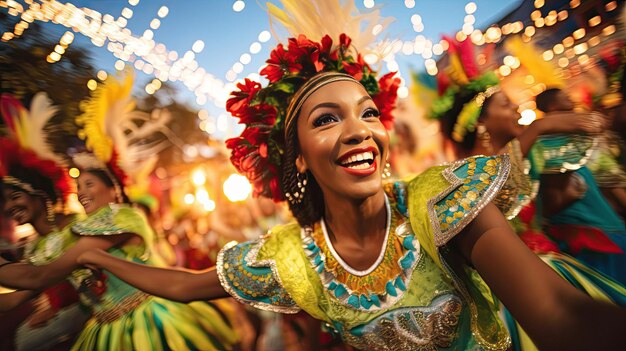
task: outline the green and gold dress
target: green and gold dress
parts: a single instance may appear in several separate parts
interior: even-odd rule
[[[36,327],[31,326],[27,320],[18,327],[15,337],[15,346],[17,350],[47,349],[67,340],[70,340],[80,332],[91,314],[90,309],[79,301],[79,295],[69,279],[44,290],[37,301],[44,308],[50,309],[55,312],[54,316],[44,324]],[[72,234],[71,227],[80,216],[74,215],[68,225],[61,229],[55,229],[46,235],[40,236],[27,244],[24,254],[26,262],[36,265],[45,265],[61,256],[65,251],[76,243],[78,237]]]
[[[295,223],[277,227],[258,240],[228,245],[218,255],[218,274],[223,287],[237,300],[261,309],[285,313],[295,313],[302,310],[325,322],[349,344],[361,350],[462,350],[479,349],[506,350],[510,343],[509,335],[497,315],[498,307],[488,287],[475,271],[447,245],[496,195],[507,178],[510,166],[507,156],[473,157],[447,165],[434,167],[414,178],[385,185],[388,224],[385,244],[375,264],[367,271],[357,271],[346,264],[334,250],[326,234],[324,220],[304,229]]]
[[[217,350],[230,349],[237,342],[238,338],[226,316],[217,306],[220,300],[213,303],[199,302],[183,304],[148,295],[129,285],[108,272],[103,271],[104,291],[100,296],[98,303],[93,305],[94,315],[88,322],[73,347],[74,350]],[[143,243],[138,245],[128,244],[112,247],[108,251],[111,255],[130,261],[151,265],[158,265],[159,261],[152,251],[153,233],[145,218],[138,210],[126,205],[109,205],[98,210],[73,226],[72,231],[81,236],[110,236],[131,233],[143,238]]]

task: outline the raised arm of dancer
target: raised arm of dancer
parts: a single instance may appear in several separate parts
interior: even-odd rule
[[[180,302],[189,302],[197,300],[208,300],[230,296],[222,288],[217,275],[217,271],[213,268],[201,271],[195,271],[171,268],[160,268],[131,262],[114,257],[101,250],[91,250],[81,255],[78,259],[78,263],[93,265],[103,268],[124,281],[149,294]]]
[[[0,294],[0,312],[6,312],[11,310],[17,307],[23,303],[37,296],[38,292],[30,290],[19,290],[12,292],[8,293]]]
[[[509,224],[494,205],[489,204],[456,240],[456,246],[461,252],[474,266],[492,290],[510,311],[541,350],[584,350],[599,349],[606,350],[618,348],[626,343],[626,335],[623,331],[623,327],[626,323],[626,309],[594,300],[572,286],[560,277],[525,246],[512,231]]]
[[[57,259],[45,265],[36,266],[25,263],[14,263],[5,265],[0,267],[0,285],[15,289],[34,290],[43,289],[56,283],[62,280],[66,277],[75,269],[80,266],[76,262],[79,255],[84,252],[91,249],[101,249],[105,250],[121,243],[135,236],[131,234],[122,234],[104,238],[100,237],[83,237],[73,246]],[[0,264],[7,261],[3,259],[0,259]]]
[[[526,128],[522,134],[517,137],[523,155],[526,156],[538,137],[542,135],[564,133],[598,133],[602,132],[604,122],[604,118],[600,115],[596,113],[555,112],[554,112],[545,115],[544,118],[535,121]]]

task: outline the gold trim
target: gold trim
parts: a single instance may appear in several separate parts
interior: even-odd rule
[[[238,244],[236,241],[231,241],[220,250],[217,257],[216,268],[217,273],[220,283],[226,292],[234,298],[238,302],[249,305],[255,308],[272,312],[288,314],[294,314],[301,311],[301,307],[289,307],[274,305],[259,301],[247,300],[237,294],[226,277],[226,273],[224,270],[224,253]],[[246,264],[251,267],[262,268],[270,267],[273,277],[284,290],[284,288],[276,267],[275,261],[273,260],[256,261],[256,258],[260,249],[265,242],[263,238],[261,238],[256,243],[252,243],[253,246],[244,258]]]

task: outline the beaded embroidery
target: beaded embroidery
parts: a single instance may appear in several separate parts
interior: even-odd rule
[[[258,248],[262,246],[262,239],[256,241],[239,244],[232,242],[228,244],[219,252],[217,262],[217,271],[220,282],[226,291],[238,301],[260,309],[282,313],[296,313],[301,311],[277,279],[278,275],[270,267],[250,264],[254,262]]]
[[[102,209],[97,213],[89,217],[85,220],[79,222],[72,226],[72,231],[82,236],[116,235],[121,234],[128,233],[128,229],[117,224],[114,219],[117,212],[124,207],[124,205],[110,204],[108,206]]]
[[[421,307],[409,307],[397,309],[386,313],[366,324],[343,334],[344,340],[349,344],[359,349],[368,350],[433,350],[450,347],[457,336],[457,329],[463,304],[457,296],[447,294],[435,298],[429,306]]]
[[[429,215],[435,233],[435,245],[440,246],[444,245],[478,215],[478,214],[495,196],[508,177],[510,168],[508,155],[487,157],[472,157],[453,163],[443,171],[443,176],[451,183],[450,187],[428,202]]]
[[[357,309],[371,311],[387,308],[401,298],[420,256],[420,245],[412,232],[408,219],[402,216],[398,209],[406,209],[406,203],[397,204],[391,203],[391,229],[383,249],[384,253],[383,259],[369,274],[361,276],[352,274],[333,256],[319,224],[312,229],[302,229],[302,240],[305,253],[313,268],[317,272],[324,287],[330,292],[330,296],[342,304]],[[384,190],[394,193],[404,188],[403,183],[398,182],[391,186],[386,186]],[[395,202],[395,198],[391,198],[390,202]],[[404,199],[402,194],[398,198]]]

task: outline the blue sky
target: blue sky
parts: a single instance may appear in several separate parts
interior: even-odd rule
[[[226,74],[240,58],[242,54],[249,52],[251,44],[258,40],[259,32],[270,29],[264,1],[244,0],[245,8],[240,12],[234,12],[233,7],[234,0],[140,0],[137,5],[131,6],[127,0],[84,0],[72,2],[75,6],[89,8],[117,18],[125,7],[132,8],[133,14],[126,27],[139,36],[147,29],[161,7],[165,5],[169,8],[169,12],[165,18],[161,18],[161,26],[153,32],[155,42],[164,44],[168,50],[174,50],[181,54],[190,49],[196,40],[202,40],[205,44],[204,49],[195,56],[198,66],[227,83]],[[464,21],[466,0],[415,0],[414,8],[407,8],[404,0],[374,0],[375,5],[380,8],[382,16],[396,18],[385,33],[388,38],[406,40],[413,40],[417,34],[421,34],[435,42],[439,41],[441,34],[452,34],[461,29]],[[500,18],[519,4],[519,0],[506,1],[498,0],[474,0],[477,6],[475,27],[483,29]],[[75,41],[90,47],[97,69],[112,72],[117,59],[104,47],[93,46],[87,38],[77,34]],[[269,51],[277,44],[274,38],[262,44],[261,52],[251,55],[251,61],[237,77],[243,77],[253,72],[257,72],[269,55]],[[418,55],[406,56],[401,53],[395,56],[404,78],[409,79],[409,68],[423,70],[423,58]],[[221,113],[220,108],[209,102],[199,106],[192,92],[181,84],[176,84],[179,89],[179,97],[197,108],[206,108],[211,115]],[[59,25],[47,24],[46,28],[54,40],[68,29]],[[422,33],[416,33],[411,22],[411,17],[419,13],[425,28]],[[154,77],[139,72],[137,82],[137,93],[140,93],[147,82]],[[358,8],[365,9],[363,0],[354,0]]]

